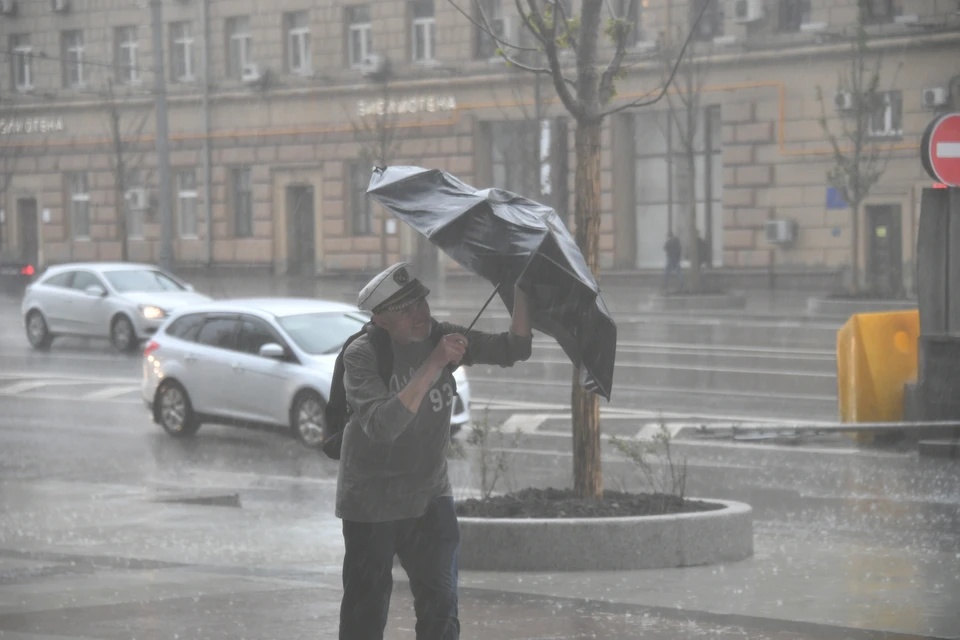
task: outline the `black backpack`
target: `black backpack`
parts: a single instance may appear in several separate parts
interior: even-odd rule
[[[323,451],[330,459],[339,460],[341,451],[343,431],[353,412],[347,401],[343,379],[345,371],[343,360],[344,354],[352,342],[367,333],[372,324],[368,323],[359,331],[348,338],[336,359],[330,391],[325,410]],[[389,386],[393,368],[393,352],[388,332],[375,327],[369,334],[377,356],[378,371],[385,385]],[[442,337],[439,323],[434,320],[430,337],[432,344],[436,345]]]

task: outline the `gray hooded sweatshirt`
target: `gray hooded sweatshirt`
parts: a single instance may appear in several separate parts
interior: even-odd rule
[[[416,413],[409,411],[397,396],[434,349],[432,340],[402,345],[393,342],[394,366],[389,386],[385,385],[379,373],[373,344],[369,336],[361,336],[348,347],[344,355],[344,384],[347,400],[353,412],[344,430],[336,498],[336,516],[345,520],[364,522],[378,522],[420,517],[425,513],[431,501],[438,497],[452,495],[446,458],[450,434],[450,419],[455,396],[454,376],[445,367],[434,381]],[[459,333],[467,336],[468,347],[461,365],[485,364],[509,367],[530,357],[533,337],[524,338],[511,333],[489,334],[446,323],[439,323],[442,334]]]

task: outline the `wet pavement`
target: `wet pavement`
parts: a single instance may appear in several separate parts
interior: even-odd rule
[[[339,602],[340,526],[331,513],[337,466],[282,434],[205,425],[194,440],[176,442],[151,423],[138,396],[139,358],[118,355],[100,341],[64,340],[44,355],[26,349],[14,302],[0,302],[0,639],[335,638]],[[740,563],[657,571],[556,574],[464,572],[461,576],[462,637],[499,639],[666,638],[960,638],[960,460],[920,458],[915,451],[859,447],[847,436],[809,436],[796,440],[740,442],[681,433],[674,449],[687,460],[689,495],[742,500],[755,507],[755,557]],[[834,404],[803,397],[827,395],[823,382],[801,382],[797,372],[832,375],[829,356],[835,325],[805,320],[705,314],[671,316],[639,313],[622,324],[618,374],[641,392],[618,392],[603,414],[603,432],[631,439],[658,419],[784,416],[794,420],[830,419]],[[491,406],[490,421],[523,428],[494,444],[509,464],[500,491],[527,486],[570,486],[570,423],[563,413],[569,378],[550,344],[538,342],[533,361],[508,372],[469,371],[474,395]],[[412,603],[402,572],[398,572],[387,638],[413,639]],[[609,446],[604,447],[605,482],[609,488],[642,489],[642,475]],[[477,450],[468,448],[469,459],[450,462],[457,498],[478,495]],[[467,314],[448,297],[434,308],[455,317]],[[505,315],[494,310],[489,325],[505,327]],[[780,387],[776,373],[796,382]],[[770,387],[749,389],[765,377]]]

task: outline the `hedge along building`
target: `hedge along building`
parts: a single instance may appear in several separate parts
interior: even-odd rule
[[[164,39],[168,86],[175,258],[179,265],[256,265],[284,274],[374,269],[381,264],[380,214],[361,193],[370,175],[366,152],[378,126],[396,131],[394,162],[443,168],[480,187],[497,186],[540,198],[569,218],[574,164],[569,120],[546,83],[500,62],[495,43],[447,2],[388,0],[366,4],[280,0],[267,9],[246,0],[180,0],[164,4]],[[607,270],[661,269],[666,229],[683,230],[691,192],[696,194],[699,230],[710,238],[712,265],[740,273],[769,270],[827,273],[850,262],[850,212],[825,181],[832,162],[830,145],[819,123],[818,85],[825,93],[829,122],[837,129],[846,117],[833,107],[838,75],[848,69],[858,12],[857,0],[714,0],[696,34],[704,58],[696,141],[696,187],[690,188],[666,101],[609,118],[604,131],[601,264]],[[1,245],[44,263],[119,258],[116,152],[101,91],[113,82],[123,126],[122,149],[136,160],[124,172],[129,259],[155,261],[159,254],[159,220],[152,94],[152,49],[146,8],[102,0],[72,0],[61,12],[48,2],[18,2],[16,15],[0,15],[0,29],[10,73],[0,76]],[[885,176],[861,206],[861,261],[868,278],[909,286],[921,187],[929,186],[916,155],[919,139],[928,119],[957,100],[958,3],[951,0],[876,0],[863,4],[872,51],[883,54],[880,85],[885,101],[871,121],[872,142],[891,148]],[[701,1],[637,0],[630,69],[618,88],[623,102],[659,86],[664,72],[654,45],[659,34],[687,28]],[[430,254],[404,226],[387,225],[387,258],[427,259]],[[486,16],[512,40],[522,32],[511,2],[482,0]],[[375,78],[387,59],[391,78],[386,86]],[[768,242],[768,228],[785,232],[779,243]],[[472,0],[459,5],[474,12]]]

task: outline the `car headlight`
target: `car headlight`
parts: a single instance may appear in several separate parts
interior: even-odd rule
[[[166,311],[158,307],[150,305],[140,305],[139,309],[144,318],[152,320],[166,317]]]

